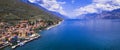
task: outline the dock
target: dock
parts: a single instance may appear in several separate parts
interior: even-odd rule
[[[13,49],[19,46],[21,46],[27,43],[40,37],[40,35],[38,34],[33,34],[35,35],[31,35],[28,40],[23,41],[17,44],[18,45],[13,45],[11,48]]]

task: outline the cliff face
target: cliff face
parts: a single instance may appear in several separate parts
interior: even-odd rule
[[[3,22],[1,21],[7,22],[14,21],[27,20],[33,20],[40,19],[50,21],[48,20],[53,21],[58,21],[62,19],[60,18],[59,18],[56,16],[48,12],[46,12],[40,8],[37,7],[37,6],[30,4],[22,2],[22,0],[0,0],[0,21]]]

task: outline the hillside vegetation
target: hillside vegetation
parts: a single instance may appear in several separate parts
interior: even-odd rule
[[[20,0],[0,0],[0,22],[9,22],[7,23],[13,22],[13,23],[23,20],[35,20],[40,19],[48,21],[58,21],[62,19],[60,18],[59,18],[56,16],[50,13],[46,12],[43,10],[34,5],[25,3]]]

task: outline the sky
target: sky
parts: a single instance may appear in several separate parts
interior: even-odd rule
[[[76,18],[81,15],[86,14],[95,13],[99,13],[103,11],[111,11],[115,9],[119,9],[120,7],[120,0],[27,0],[32,3],[37,4],[43,7],[49,11],[57,12],[61,14],[62,15],[67,16],[69,18]]]

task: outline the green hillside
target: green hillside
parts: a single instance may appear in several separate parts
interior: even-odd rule
[[[50,13],[46,12],[43,10],[39,8],[38,7],[31,4],[29,4],[25,3],[20,0],[0,0],[0,22],[12,22],[12,21],[16,22],[22,20],[33,20],[40,19],[50,21],[58,21],[62,19],[60,18],[59,18],[56,16]]]

